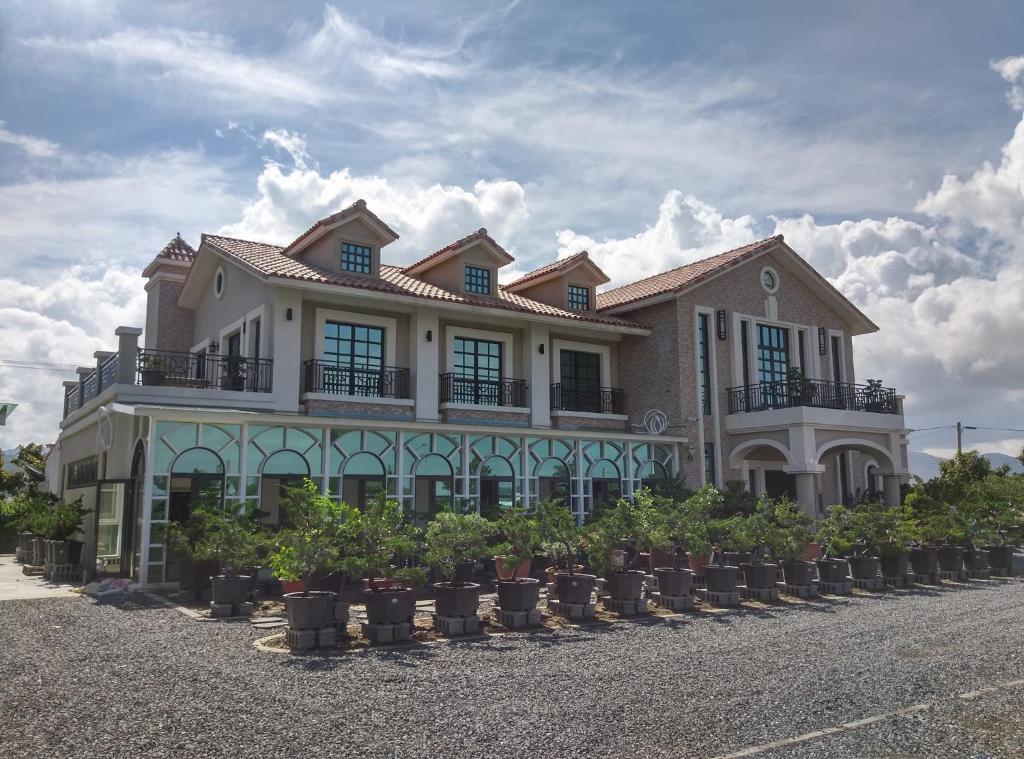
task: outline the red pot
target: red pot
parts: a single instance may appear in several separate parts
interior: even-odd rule
[[[500,580],[511,580],[513,576],[512,567],[506,567],[503,556],[498,555],[494,557],[497,574]],[[515,577],[522,578],[528,577],[532,561],[530,558],[522,562],[515,570]]]
[[[696,556],[690,552],[687,552],[689,567],[692,571],[697,572],[707,567],[710,562],[711,557],[710,554],[705,554]]]
[[[304,593],[305,588],[303,580],[291,581],[280,580],[282,594]]]

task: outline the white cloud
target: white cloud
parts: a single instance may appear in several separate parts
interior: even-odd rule
[[[477,181],[470,191],[458,186],[426,185],[374,175],[353,175],[347,167],[325,175],[306,167],[304,145],[296,134],[285,140],[301,157],[290,170],[276,163],[266,164],[257,181],[259,196],[244,208],[241,221],[222,227],[220,233],[241,238],[286,244],[307,228],[311,222],[335,212],[361,198],[402,237],[385,251],[386,262],[408,263],[481,227],[486,227],[500,243],[513,239],[528,217],[524,188],[516,182],[507,180]]]
[[[1007,95],[1008,100],[1012,107],[1019,109],[1024,109],[1024,85],[1021,84],[1024,77],[1024,56],[1010,56],[997,61],[992,64],[992,68],[1000,74],[1005,80],[1011,84],[1011,88]]]
[[[11,144],[21,149],[30,156],[40,158],[47,158],[57,156],[59,149],[59,144],[40,137],[15,133],[6,129],[4,120],[0,120],[0,143]]]

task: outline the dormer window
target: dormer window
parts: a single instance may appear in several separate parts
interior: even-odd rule
[[[471,293],[491,295],[491,270],[486,268],[466,265],[465,270],[465,291]]]
[[[569,284],[568,287],[568,304],[570,309],[575,310],[590,311],[590,288],[581,286]]]
[[[366,246],[343,242],[341,246],[341,270],[361,274],[372,274],[372,249]]]

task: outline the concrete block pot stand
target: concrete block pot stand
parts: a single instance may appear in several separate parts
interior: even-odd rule
[[[371,642],[380,643],[406,641],[411,639],[415,609],[415,589],[424,583],[427,572],[422,568],[408,565],[422,547],[421,531],[405,522],[398,504],[382,495],[367,505],[361,513],[361,527],[358,539],[358,550],[369,578],[362,593],[368,622],[363,625],[363,632]]]
[[[365,555],[360,548],[364,517],[359,511],[320,492],[313,482],[306,480],[301,488],[293,489],[283,503],[288,526],[277,534],[275,547],[268,560],[276,576],[286,581],[303,581],[303,591],[285,594],[284,598],[288,620],[287,643],[294,650],[327,649],[337,645],[339,634],[345,635],[348,619],[348,604],[339,604],[336,592],[311,590],[317,572],[342,572],[346,574],[361,574],[366,564]]]
[[[497,590],[498,602],[495,613],[499,623],[506,627],[515,629],[540,624],[541,616],[537,607],[540,591],[540,581],[527,575],[532,558],[540,548],[540,529],[538,521],[521,508],[511,508],[504,512],[496,522],[497,534],[502,542],[496,548],[501,554],[495,558],[500,571]],[[511,569],[510,573],[503,577],[501,570],[502,565]]]
[[[251,567],[259,563],[265,553],[267,540],[261,525],[258,512],[237,513],[221,510],[197,509],[189,518],[201,518],[205,526],[205,531],[193,548],[193,560],[200,563],[211,562],[218,568],[218,573],[211,577],[211,615],[215,617],[250,616],[254,606],[251,593],[252,575],[242,573],[243,568]]]
[[[653,503],[648,493],[642,491],[634,500],[620,499],[589,527],[586,533],[587,553],[590,565],[605,579],[605,594],[601,596],[604,609],[626,616],[647,613],[646,600],[643,595],[645,574],[643,570],[626,569],[622,545],[636,549],[651,548],[651,532],[656,528],[657,516],[654,511]]]
[[[75,501],[58,503],[54,506],[45,520],[43,533],[45,538],[44,557],[47,568],[45,575],[55,581],[81,580],[79,568],[82,554],[83,542],[72,539],[74,535],[80,534],[85,516],[91,512],[83,506],[82,499],[78,497]]]
[[[475,561],[489,553],[488,539],[496,532],[493,523],[477,514],[458,514],[451,512],[441,512],[428,524],[425,535],[426,559],[440,581],[433,584],[435,600],[434,628],[446,635],[476,634],[480,629],[480,621],[477,614],[480,586],[474,582],[458,579],[458,568],[470,561]]]
[[[667,556],[669,560],[652,569],[658,589],[651,593],[651,599],[659,606],[675,612],[693,608],[695,577],[694,570],[680,567],[679,556],[681,552],[696,555],[706,555],[710,549],[702,494],[677,502],[665,497],[652,495],[649,490],[643,489],[635,497],[640,507],[640,517],[649,522],[646,537],[651,547],[651,556]]]

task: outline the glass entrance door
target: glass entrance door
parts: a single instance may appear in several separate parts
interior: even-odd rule
[[[96,518],[97,522],[96,533],[96,552],[97,569],[104,574],[120,574],[122,570],[122,550],[123,542],[122,531],[126,523],[125,517],[127,485],[127,481],[102,481],[98,483]]]
[[[562,398],[562,408],[566,410],[601,413],[601,393],[600,354],[563,349],[560,353],[560,375]]]

